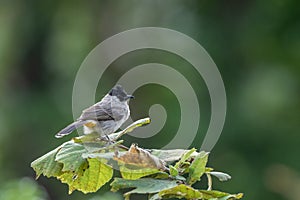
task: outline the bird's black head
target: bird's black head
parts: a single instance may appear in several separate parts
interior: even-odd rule
[[[115,86],[110,90],[109,94],[110,96],[114,96],[119,97],[117,98],[121,101],[125,101],[129,99],[134,98],[134,96],[130,95],[128,95],[121,85],[117,85]]]

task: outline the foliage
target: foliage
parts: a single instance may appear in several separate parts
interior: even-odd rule
[[[78,137],[66,142],[60,146],[32,162],[31,166],[37,174],[37,178],[41,175],[48,177],[54,177],[58,179],[63,183],[68,184],[70,195],[75,189],[84,193],[96,192],[113,178],[113,168],[118,169],[123,177],[115,177],[111,184],[111,191],[117,191],[123,189],[133,189],[124,194],[125,199],[129,199],[131,194],[149,194],[149,199],[153,200],[158,199],[178,198],[181,199],[217,199],[221,200],[242,198],[242,194],[231,194],[219,191],[212,190],[212,182],[211,175],[216,176],[221,182],[230,179],[230,176],[221,172],[216,172],[211,168],[207,168],[208,152],[203,151],[197,152],[196,149],[186,150],[174,149],[176,150],[146,150],[137,146],[136,144],[132,144],[130,148],[121,145],[122,141],[113,142],[113,140],[134,129],[150,122],[149,118],[137,121],[124,130],[116,134],[111,135],[109,140],[106,138],[98,138],[97,135],[91,135]],[[194,188],[193,185],[201,180],[205,174],[208,179],[208,190]],[[91,144],[92,148],[86,146]]]

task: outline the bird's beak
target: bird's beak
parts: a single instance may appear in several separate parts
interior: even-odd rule
[[[135,97],[132,95],[127,95],[127,99],[133,99]]]

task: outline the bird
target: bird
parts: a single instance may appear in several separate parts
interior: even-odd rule
[[[55,135],[56,138],[60,138],[64,136],[68,135],[77,129],[83,126],[83,130],[84,134],[90,134],[95,132],[99,134],[99,136],[106,136],[113,133],[120,128],[121,125],[129,118],[130,114],[130,109],[128,103],[130,99],[135,97],[131,95],[128,95],[121,85],[117,84],[102,98],[102,100],[82,111],[82,113],[78,119],[64,128]]]

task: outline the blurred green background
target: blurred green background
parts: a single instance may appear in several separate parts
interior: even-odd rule
[[[108,187],[103,188],[96,194],[84,195],[76,191],[71,196],[67,195],[67,186],[61,184],[58,180],[41,177],[37,182],[33,180],[35,175],[29,164],[33,160],[62,143],[65,139],[59,140],[54,137],[55,133],[72,120],[72,88],[76,73],[87,54],[100,42],[113,35],[132,28],[147,26],[155,26],[173,29],[188,35],[198,41],[209,53],[217,65],[222,75],[227,93],[228,106],[226,122],[222,135],[210,156],[210,165],[232,175],[233,179],[225,183],[215,183],[214,188],[232,192],[245,192],[245,199],[253,199],[300,200],[300,194],[300,137],[299,133],[300,107],[300,2],[295,0],[251,1],[228,0],[224,1],[180,1],[176,0],[154,1],[39,1],[1,0],[0,5],[0,165],[0,200],[21,199],[26,200],[39,199],[67,200],[92,199],[122,199],[120,194],[107,193]],[[157,85],[148,85],[136,91],[137,98],[129,104],[133,110],[132,114],[135,119],[147,116],[148,108],[154,103],[167,102],[167,112],[170,118],[162,131],[152,138],[138,140],[129,136],[126,137],[128,143],[135,142],[147,148],[158,148],[164,144],[178,127],[178,103],[170,91]],[[97,100],[105,94],[123,72],[113,66],[125,65],[127,70],[139,63],[158,62],[185,69],[186,63],[174,55],[158,51],[142,50],[125,56],[114,62],[101,81]],[[209,97],[203,82],[200,77],[190,77],[194,88],[202,88],[197,94],[200,104],[203,123],[199,131],[199,136],[192,145],[199,148],[210,117],[210,106]],[[188,70],[184,70],[185,75],[194,75]]]

